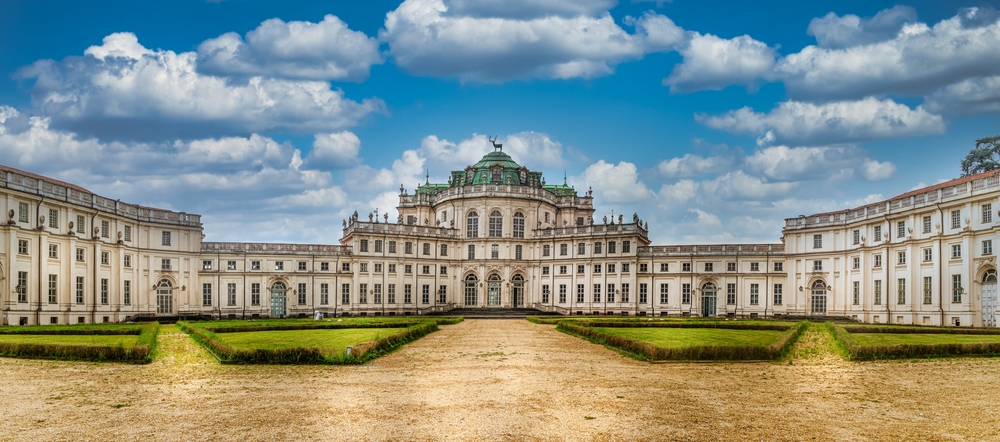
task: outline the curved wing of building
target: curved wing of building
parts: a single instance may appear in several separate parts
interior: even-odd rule
[[[204,242],[200,216],[127,204],[90,193],[83,188],[0,165],[0,207],[5,215],[0,242],[0,297],[5,324],[118,322],[143,317],[192,316],[234,318],[328,315],[408,315],[450,311],[457,308],[529,308],[569,315],[706,316],[747,317],[841,316],[861,321],[928,324],[996,325],[996,263],[992,251],[994,224],[993,203],[1000,189],[997,175],[989,173],[944,183],[856,209],[787,219],[780,244],[650,245],[647,226],[638,215],[594,218],[592,191],[581,194],[566,184],[547,184],[543,175],[518,164],[498,148],[463,170],[453,171],[447,183],[423,183],[412,192],[400,187],[398,218],[390,221],[387,214],[355,214],[343,222],[344,232],[339,245]]]

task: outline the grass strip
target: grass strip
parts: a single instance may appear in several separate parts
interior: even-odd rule
[[[863,361],[867,360],[902,359],[933,357],[966,356],[995,356],[1000,355],[1000,342],[962,343],[910,344],[888,344],[862,345],[852,333],[917,334],[936,334],[923,331],[916,332],[912,331],[899,332],[902,330],[926,330],[917,328],[875,327],[845,327],[837,325],[831,325],[835,338],[846,348],[851,360]],[[951,334],[960,335],[980,334],[991,335],[997,333],[951,333],[935,333],[943,335]],[[940,331],[953,330],[957,329],[941,329]],[[853,330],[863,330],[857,332]]]
[[[103,330],[111,333],[99,333],[99,329],[68,329],[67,332],[75,331],[79,333],[55,333],[51,330],[42,329],[35,333],[4,333],[8,335],[16,335],[29,336],[33,335],[54,336],[71,336],[75,335],[86,336],[139,335],[138,339],[134,345],[80,345],[53,343],[11,342],[0,342],[0,356],[24,358],[93,361],[104,362],[111,361],[122,362],[145,363],[150,362],[150,355],[156,344],[156,339],[159,329],[159,323],[151,323],[138,326],[129,326],[128,333],[120,332],[125,328]]]
[[[786,332],[769,345],[729,345],[715,346],[701,345],[673,348],[665,348],[634,339],[602,332],[592,327],[620,327],[622,323],[614,322],[603,323],[597,322],[589,322],[585,325],[563,320],[556,325],[558,330],[587,339],[591,341],[615,348],[649,361],[682,360],[771,360],[779,358],[807,327],[808,322],[804,321],[790,326],[768,326],[777,327]],[[727,327],[700,327],[704,328],[721,328],[751,330],[762,330],[758,324],[723,324]],[[774,327],[765,330],[776,330]]]

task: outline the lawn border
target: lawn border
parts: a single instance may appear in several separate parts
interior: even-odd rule
[[[846,349],[851,360],[861,361],[895,359],[905,359],[939,357],[966,356],[980,356],[991,357],[1000,355],[1000,342],[986,343],[924,344],[859,345],[850,333],[922,334],[952,334],[975,335],[993,335],[1000,334],[1000,330],[993,332],[993,330],[945,328],[940,329],[867,326],[842,326],[835,324],[830,324],[834,338]]]
[[[67,360],[103,362],[115,362],[146,363],[151,362],[151,355],[156,346],[160,325],[154,322],[131,327],[121,327],[125,330],[97,330],[93,329],[39,330],[32,331],[29,327],[22,331],[12,332],[6,330],[0,331],[1,334],[24,335],[91,335],[138,335],[139,339],[136,344],[130,347],[118,346],[47,344],[35,344],[4,342],[0,342],[0,356],[17,358]]]

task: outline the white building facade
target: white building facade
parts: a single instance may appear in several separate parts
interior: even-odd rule
[[[139,318],[189,316],[239,318],[326,315],[414,315],[445,312],[458,308],[528,308],[577,315],[773,317],[778,316],[845,316],[863,322],[996,326],[996,264],[992,253],[998,177],[990,173],[945,183],[857,209],[788,219],[779,244],[650,245],[647,225],[637,216],[595,220],[591,191],[582,196],[565,183],[553,186],[497,149],[440,184],[424,183],[411,194],[401,187],[397,220],[373,213],[344,220],[344,234],[339,245],[204,242],[200,216],[132,205],[99,196],[77,186],[0,165],[0,208],[7,218],[0,228],[0,300],[4,324],[58,324],[126,321]]]

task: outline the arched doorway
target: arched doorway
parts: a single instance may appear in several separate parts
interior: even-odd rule
[[[500,306],[501,286],[501,280],[500,276],[496,274],[491,274],[488,279],[488,293],[487,291],[488,299],[488,306],[493,307]]]
[[[812,296],[811,297],[812,315],[826,315],[827,311],[827,291],[825,282],[821,280],[817,280],[812,284],[811,291]]]
[[[997,283],[997,272],[994,268],[985,272],[982,281],[982,303],[983,327],[997,327],[998,300]]]
[[[470,274],[465,279],[465,288],[464,305],[467,307],[476,307],[478,304],[478,289],[477,285],[478,281],[476,275]]]
[[[701,313],[703,317],[716,316],[717,294],[716,286],[712,283],[707,283],[702,286],[701,293],[702,291],[701,306]]]
[[[157,315],[173,315],[173,306],[172,285],[170,281],[166,279],[162,279],[156,286],[156,295]]]
[[[519,274],[515,274],[512,278],[512,307],[517,308],[524,308],[524,281],[523,276]]]
[[[271,310],[270,317],[284,318],[286,314],[286,287],[284,283],[279,281],[274,283],[271,287],[271,294],[270,301]]]

